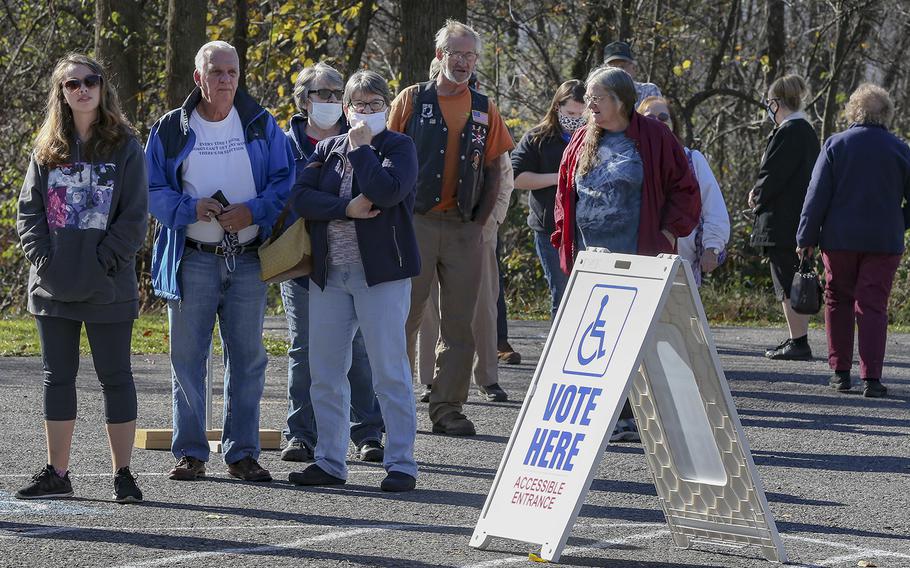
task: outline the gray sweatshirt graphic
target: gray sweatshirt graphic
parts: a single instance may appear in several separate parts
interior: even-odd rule
[[[138,284],[135,271],[135,256],[145,240],[148,211],[148,188],[144,155],[138,140],[131,138],[113,155],[89,162],[76,160],[49,168],[32,160],[19,197],[17,227],[22,248],[30,264],[28,291],[28,310],[33,314],[100,323],[126,321],[138,317]]]

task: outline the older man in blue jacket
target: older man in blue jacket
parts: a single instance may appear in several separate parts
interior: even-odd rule
[[[160,224],[154,247],[152,278],[156,294],[168,300],[174,403],[172,452],[178,461],[170,473],[170,479],[193,480],[203,476],[210,452],[205,430],[205,389],[206,361],[216,316],[225,352],[223,447],[229,474],[248,481],[271,481],[270,473],[259,465],[259,407],[264,385],[267,356],[261,339],[266,300],[266,284],[261,281],[257,247],[268,235],[289,194],[294,178],[294,161],[290,144],[272,116],[244,91],[238,90],[239,62],[235,48],[223,41],[206,43],[196,55],[194,77],[197,86],[180,108],[170,111],[154,124],[146,148],[149,175],[150,211]]]

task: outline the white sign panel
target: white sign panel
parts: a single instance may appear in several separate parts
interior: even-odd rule
[[[728,479],[726,469],[739,468],[737,483],[753,492],[737,491],[746,495],[745,509],[767,512],[761,487],[753,487],[754,467],[744,442],[720,458],[712,428],[725,429],[706,413],[699,390],[704,388],[688,366],[687,348],[711,350],[704,359],[721,372],[712,344],[706,343],[703,332],[693,333],[693,321],[707,328],[698,298],[691,290],[691,274],[675,256],[647,257],[586,251],[580,254],[492,487],[471,540],[473,547],[485,548],[493,536],[540,544],[543,559],[557,560],[579,512],[624,402],[631,393],[635,414],[652,412],[643,423],[642,438],[647,452],[671,439],[660,455],[679,456],[684,478],[682,482],[675,463],[665,464],[658,490],[668,516],[690,517],[670,526],[677,544],[688,545],[691,538],[712,539],[715,527],[742,521],[703,514],[711,511],[695,511],[702,524],[693,520],[693,504],[673,505],[670,487],[688,483],[714,484],[720,496]],[[700,373],[711,382],[711,400],[720,401],[718,419],[730,427],[729,438],[744,438],[733,408],[725,382],[715,373]],[[757,532],[735,531],[739,543],[758,544],[774,549],[779,540],[770,519],[774,540],[766,535],[768,517],[747,520]],[[669,428],[686,431],[668,436],[659,423],[664,411],[673,418]],[[701,339],[695,344],[681,338],[680,328]],[[692,458],[706,455],[714,457],[704,464]],[[649,455],[652,472],[661,465]],[[648,361],[655,372],[646,373]]]

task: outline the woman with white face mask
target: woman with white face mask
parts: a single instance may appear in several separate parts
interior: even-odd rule
[[[346,134],[320,142],[308,163],[299,173],[290,200],[295,213],[307,219],[311,235],[313,266],[309,296],[309,325],[316,332],[310,336],[311,395],[319,434],[314,463],[303,471],[291,473],[288,480],[297,485],[341,485],[347,480],[347,434],[352,386],[345,376],[351,363],[350,342],[360,328],[371,366],[373,386],[381,406],[387,437],[383,463],[388,475],[380,484],[383,491],[408,491],[415,488],[417,468],[413,453],[416,430],[416,410],[405,336],[405,323],[410,307],[411,278],[420,273],[420,259],[413,222],[418,167],[416,147],[411,137],[385,128],[391,96],[386,81],[375,72],[361,71],[349,78],[342,101],[352,129]]]
[[[281,460],[299,462],[311,461],[317,441],[316,425],[310,395],[309,335],[308,330],[309,279],[304,277],[281,283],[281,294],[289,329],[288,412],[287,425],[284,432],[287,443],[281,454]],[[314,151],[319,141],[348,132],[348,123],[342,111],[344,81],[342,75],[329,65],[321,62],[301,70],[296,81],[293,94],[299,113],[293,116],[287,133],[294,152],[297,171],[301,171]],[[372,388],[371,370],[361,334],[357,333],[353,341],[351,368],[348,375],[352,387],[350,436],[359,458],[365,461],[379,462],[383,460],[382,434],[383,424],[380,409]]]
[[[585,87],[580,80],[568,80],[558,88],[542,121],[525,134],[512,154],[512,160],[516,189],[528,190],[529,215],[527,220],[529,227],[535,232],[535,247],[551,292],[551,313],[554,317],[569,277],[560,268],[558,253],[550,241],[550,235],[555,231],[554,216],[554,206],[560,161],[571,135],[586,122],[584,99]]]

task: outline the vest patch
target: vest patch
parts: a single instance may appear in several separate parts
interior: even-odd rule
[[[480,125],[474,124],[472,127],[472,139],[475,144],[480,145],[485,145],[485,142],[487,133],[487,129]]]
[[[489,120],[488,113],[476,110],[472,110],[472,121],[484,125],[489,125]]]
[[[433,118],[433,105],[424,103],[422,105],[421,118]]]

